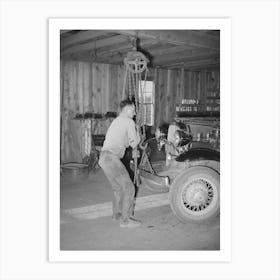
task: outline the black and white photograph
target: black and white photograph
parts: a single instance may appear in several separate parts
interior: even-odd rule
[[[220,101],[222,94],[220,87],[220,29],[186,30],[139,29],[135,30],[79,30],[60,29],[60,36],[60,250],[185,250],[220,251]]]
[[[69,0],[0,0],[0,252],[0,279],[123,280],[187,280],[231,280],[235,279],[280,280],[279,184],[279,111],[280,99],[279,92],[280,2],[276,0],[182,0],[133,0],[127,1]]]

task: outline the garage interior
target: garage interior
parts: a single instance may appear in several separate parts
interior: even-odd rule
[[[162,166],[166,167],[168,159],[164,148],[159,151],[155,135],[158,128],[175,122],[184,124],[190,129],[193,141],[208,146],[214,129],[219,129],[220,125],[220,30],[60,30],[60,101],[61,106],[60,133],[60,162],[61,166],[60,195],[61,220],[60,225],[60,250],[220,250],[220,215],[209,221],[202,223],[182,223],[173,213],[169,204],[169,193],[149,188],[143,184],[136,188],[135,209],[135,216],[143,222],[142,226],[134,229],[123,229],[111,219],[112,212],[111,208],[112,192],[110,185],[98,163],[98,156],[108,128],[119,112],[119,104],[123,99],[128,98],[132,90],[124,61],[131,52],[140,52],[147,60],[147,71],[134,83],[143,84],[142,93],[144,97],[142,102],[145,136],[150,140],[148,157],[153,168],[161,170]],[[129,170],[129,154],[128,150],[124,162]],[[132,168],[129,173],[133,175]]]

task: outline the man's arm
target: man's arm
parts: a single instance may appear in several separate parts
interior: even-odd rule
[[[131,120],[128,124],[128,137],[129,145],[133,148],[137,147],[137,145],[138,145],[140,141],[140,137],[138,132],[136,130],[135,124],[133,120]]]

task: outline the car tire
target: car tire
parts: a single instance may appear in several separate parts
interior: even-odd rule
[[[209,167],[201,166],[197,166],[189,168],[175,178],[170,188],[169,200],[172,211],[181,222],[185,223],[189,222],[200,223],[211,220],[219,214],[220,208],[220,177],[219,173]]]

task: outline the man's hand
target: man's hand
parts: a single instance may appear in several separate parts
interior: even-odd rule
[[[136,126],[136,130],[139,135],[142,133],[140,133],[141,131],[141,127],[138,123]]]
[[[140,135],[141,141],[142,142],[144,142],[146,140],[146,136],[142,134]]]
[[[141,155],[140,154],[137,148],[134,148],[132,151],[132,156],[133,158],[137,158]]]

